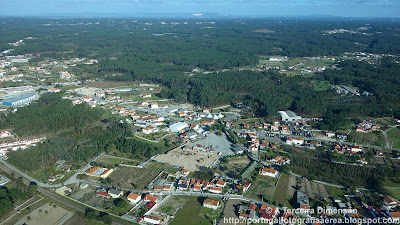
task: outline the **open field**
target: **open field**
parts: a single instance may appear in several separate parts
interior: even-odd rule
[[[315,92],[316,91],[326,91],[330,89],[331,85],[328,81],[321,81],[313,80],[311,83],[313,84]]]
[[[200,167],[210,167],[216,159],[218,156],[217,152],[215,150],[213,153],[207,152],[196,152],[192,150],[181,150],[180,148],[176,148],[176,149],[170,151],[166,154],[161,154],[154,158],[156,160],[162,162],[168,163],[172,165],[175,165],[180,166],[191,171],[195,171],[200,169]],[[200,158],[205,160],[203,162],[199,162]],[[213,158],[209,158],[209,156],[211,157]]]
[[[224,223],[224,219],[225,217],[227,221],[230,218],[237,219],[239,218],[237,214],[236,205],[240,205],[242,202],[241,200],[237,199],[230,199],[227,203],[225,209],[223,219],[222,217],[220,225],[232,225],[229,223]],[[236,223],[239,225],[243,225],[246,223]]]
[[[162,213],[169,214],[173,214],[174,212],[188,201],[190,197],[188,196],[175,195],[173,196],[157,210],[158,211]]]
[[[289,207],[290,205],[288,200],[292,198],[294,196],[288,196],[288,190],[290,182],[289,183],[290,177],[290,175],[282,173],[277,186],[273,195],[272,200],[286,205],[286,207]]]
[[[112,156],[108,155],[104,155],[96,161],[97,163],[110,167],[115,167],[115,165],[123,164],[130,165],[138,165],[140,162],[138,160],[128,159],[120,157]]]
[[[194,197],[190,197],[188,200],[178,212],[175,216],[173,220],[171,221],[170,225],[209,225],[213,224],[213,221],[218,218],[220,214],[220,210],[213,210],[208,208],[202,207],[202,204],[205,198]]]
[[[220,164],[218,166],[218,170],[225,173],[229,176],[231,176],[234,174],[241,174],[247,167],[251,162],[251,161],[248,156],[234,156],[232,157],[227,157],[222,159]]]
[[[261,196],[263,196],[264,200],[270,200],[272,196],[274,193],[275,185],[278,180],[275,178],[269,177],[267,176],[257,175],[257,180],[253,181],[251,186],[249,190],[246,192],[244,196],[249,198],[256,199],[261,201],[262,200]]]
[[[46,203],[46,204],[35,210],[31,212],[28,216],[23,218],[15,224],[18,225],[28,224],[33,225],[61,225],[63,224],[73,216],[73,213],[66,210],[62,208],[57,206],[53,207],[54,204]]]
[[[130,189],[142,189],[146,187],[161,171],[162,170],[156,169],[139,168],[133,167],[129,167],[119,166],[109,177],[112,181],[111,185],[118,187]]]
[[[350,194],[345,190],[343,189],[330,186],[326,186],[326,188],[330,196],[333,198],[343,199],[344,201],[344,195],[346,194]]]
[[[106,81],[102,82],[98,82],[88,83],[85,85],[89,87],[104,88],[112,88],[124,86],[128,85],[130,83],[125,82],[111,81]]]
[[[387,136],[388,134],[389,145],[390,145],[394,148],[400,148],[400,130],[397,126],[396,128],[394,128],[389,131],[388,130]]]
[[[150,162],[146,162],[146,165],[145,163],[144,168],[154,169],[158,169],[162,170],[166,172],[172,173],[176,173],[180,168],[172,166],[167,163],[161,163],[157,161],[148,161]]]
[[[385,189],[389,191],[390,195],[397,199],[400,199],[400,186],[394,187],[392,186],[388,187],[390,186],[385,186]]]
[[[365,143],[380,146],[385,146],[385,140],[383,135],[381,132],[363,133],[355,132],[353,129],[352,131],[349,135],[349,140],[358,143]]]

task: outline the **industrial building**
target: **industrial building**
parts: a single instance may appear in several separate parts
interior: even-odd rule
[[[179,132],[186,128],[189,125],[184,122],[179,122],[177,123],[176,123],[170,126],[169,128],[171,131],[177,133],[175,132]]]
[[[283,122],[292,121],[302,120],[302,117],[296,115],[294,112],[288,110],[286,111],[279,111],[280,115],[281,115],[282,119]]]
[[[17,96],[6,99],[3,100],[3,105],[12,106],[17,106],[22,104],[26,104],[29,103],[34,100],[35,96],[35,94],[33,93],[25,93],[27,94],[22,94]]]

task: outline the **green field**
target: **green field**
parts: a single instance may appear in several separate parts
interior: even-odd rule
[[[330,186],[325,185],[325,186],[328,191],[329,195],[333,198],[343,199],[344,201],[344,195],[349,194],[349,192],[343,189]]]
[[[400,148],[400,130],[397,126],[396,128],[394,128],[387,132],[388,137],[389,141],[389,144],[392,145],[393,148]]]
[[[277,186],[275,190],[274,194],[272,198],[273,201],[276,201],[287,206],[291,206],[290,205],[287,193],[288,191],[289,179],[290,175],[282,173]]]
[[[389,194],[395,198],[400,199],[400,183],[397,183],[392,181],[388,179],[386,179],[384,183],[384,186],[387,191],[389,191]]]
[[[137,164],[141,161],[131,159],[127,159],[125,158],[112,156],[106,155],[105,155],[96,161],[96,162],[100,164],[109,166],[110,167],[115,167],[115,165],[123,164],[130,165],[139,165]]]
[[[274,192],[274,186],[278,179],[266,176],[258,175],[257,174],[256,179],[256,180],[252,182],[250,189],[246,192],[244,196],[249,198],[261,200],[260,196],[261,194],[264,198],[264,202],[266,200],[270,200]]]
[[[173,214],[176,210],[186,203],[190,198],[189,196],[174,195],[161,207],[157,210],[163,213],[169,214]]]
[[[144,168],[157,169],[163,170],[163,171],[171,173],[175,173],[181,168],[174,167],[168,164],[164,164],[156,161],[148,161],[144,166]]]
[[[348,137],[350,141],[357,143],[363,143],[370,144],[378,146],[384,146],[385,140],[383,134],[380,132],[362,133],[357,132],[353,130],[349,135]]]
[[[314,80],[310,82],[313,84],[315,92],[316,91],[326,91],[330,89],[331,85],[328,81],[320,81]]]
[[[173,220],[171,221],[170,225],[212,225],[214,220],[218,220],[220,216],[220,211],[223,207],[221,205],[220,210],[215,211],[208,208],[202,207],[202,203],[204,200],[204,198],[190,197],[186,203],[182,207],[175,216]]]

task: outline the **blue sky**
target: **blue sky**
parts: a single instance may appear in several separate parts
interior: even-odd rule
[[[11,1],[3,1],[0,10],[0,15],[31,16],[65,15],[70,14],[85,16],[85,14],[94,15],[117,14],[134,16],[140,14],[161,14],[202,13],[216,13],[243,16],[275,16],[320,15],[346,16],[359,17],[400,17],[400,0],[13,0]]]

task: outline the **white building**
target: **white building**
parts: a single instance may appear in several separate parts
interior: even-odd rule
[[[158,218],[146,215],[143,220],[148,223],[155,224],[160,224],[161,221]]]
[[[8,130],[4,130],[0,132],[0,138],[8,137],[11,136],[11,132],[8,131]]]
[[[176,133],[174,132],[179,132],[185,129],[188,125],[187,123],[183,122],[180,122],[176,123],[170,126],[169,128],[172,132]]]
[[[137,204],[141,199],[141,195],[135,194],[136,193],[131,193],[127,196],[127,200],[132,203],[135,204]]]
[[[210,199],[206,199],[205,201],[204,199],[203,206],[203,207],[210,208],[216,210],[221,206],[220,202],[216,200]]]
[[[280,115],[281,115],[282,119],[283,122],[292,121],[302,120],[302,117],[296,115],[294,112],[288,110],[286,111],[279,111]]]
[[[304,143],[304,139],[302,138],[289,138],[286,140],[286,144],[291,145],[303,145]]]

